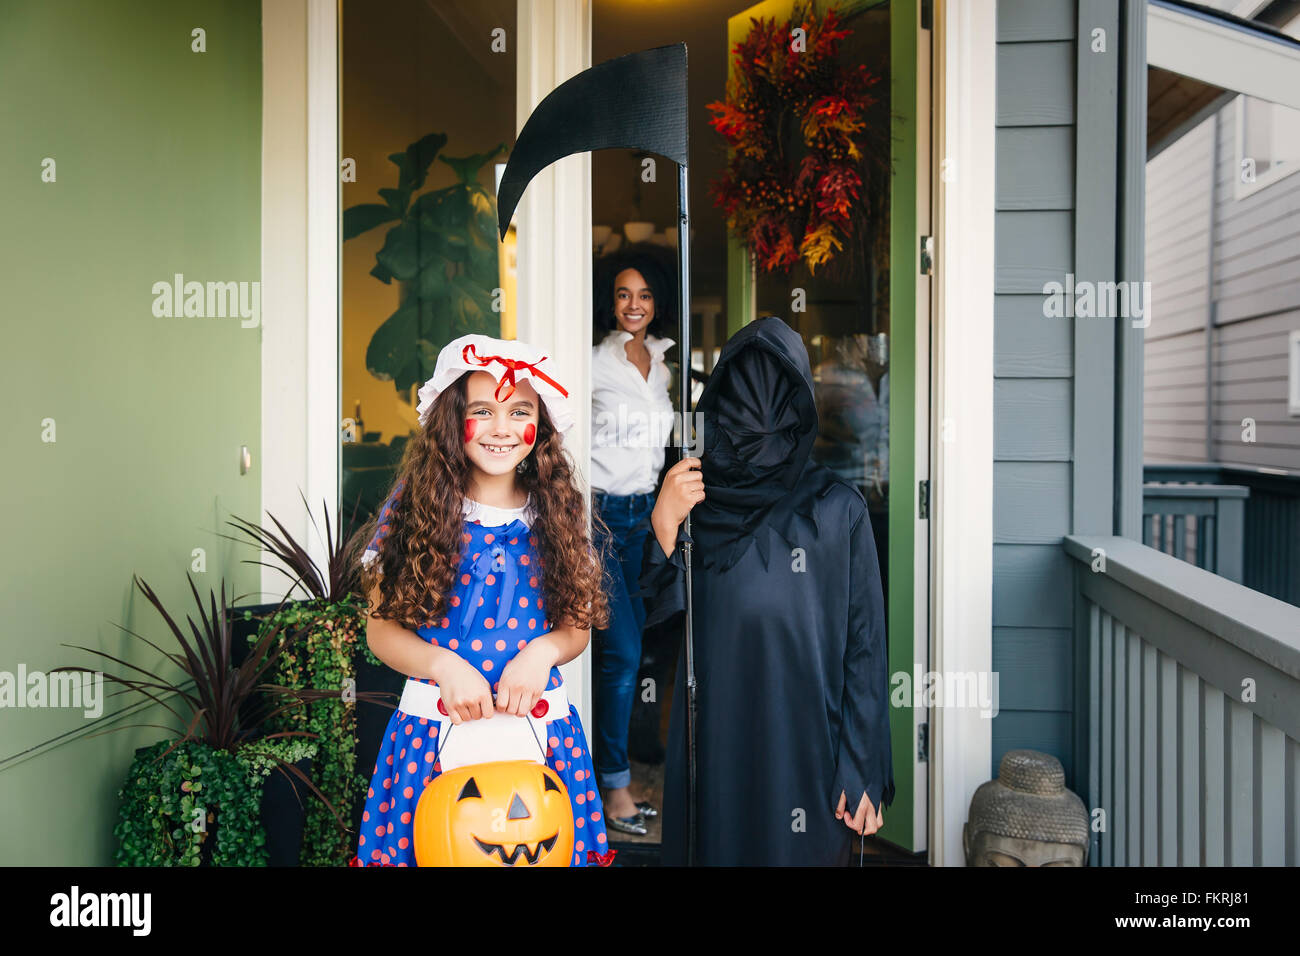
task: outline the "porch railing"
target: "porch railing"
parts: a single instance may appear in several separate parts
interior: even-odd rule
[[[1087,757],[1087,802],[1095,817],[1091,865],[1300,865],[1300,640],[1300,609],[1127,538],[1070,536],[1064,539],[1065,551],[1075,562],[1075,624],[1081,692],[1087,702],[1087,728],[1079,738]]]
[[[1295,605],[1300,605],[1300,472],[1216,463],[1185,463],[1161,464],[1147,463],[1144,468],[1144,482],[1187,483],[1197,487],[1221,485],[1243,486],[1249,489],[1249,497],[1245,500],[1241,583],[1255,590]]]
[[[1243,581],[1243,551],[1245,504],[1250,492],[1247,487],[1239,485],[1146,483],[1143,488],[1143,543],[1158,550],[1239,583]]]

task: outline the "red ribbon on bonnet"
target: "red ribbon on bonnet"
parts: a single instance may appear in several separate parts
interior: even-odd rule
[[[515,373],[525,369],[554,386],[564,397],[568,397],[567,391],[550,377],[536,367],[537,363],[546,360],[546,355],[538,359],[536,363],[531,363],[498,355],[478,356],[472,343],[465,346],[462,359],[467,363],[485,366],[495,361],[506,367],[498,382],[494,395],[497,402],[504,402],[514,393],[516,385]],[[502,396],[501,391],[508,384],[509,390]]]

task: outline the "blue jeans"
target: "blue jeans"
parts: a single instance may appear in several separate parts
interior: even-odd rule
[[[629,595],[638,590],[644,548],[650,528],[649,520],[655,500],[654,492],[619,496],[595,492],[592,505],[608,525],[611,538],[605,566],[609,582],[610,620],[608,630],[595,630],[594,639],[601,641],[602,657],[597,681],[594,764],[599,784],[606,789],[627,787],[631,779],[627,746],[629,726],[642,650],[642,635],[646,614],[643,600]]]

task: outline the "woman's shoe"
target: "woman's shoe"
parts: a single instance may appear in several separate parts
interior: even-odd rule
[[[647,830],[642,813],[638,813],[631,816],[621,818],[607,815],[605,821],[608,827],[621,832],[641,836],[647,835]]]
[[[648,819],[658,817],[659,811],[649,803],[644,801],[641,801],[636,803],[639,812],[643,817]]]

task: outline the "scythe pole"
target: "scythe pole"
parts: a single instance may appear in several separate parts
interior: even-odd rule
[[[688,540],[682,542],[685,587],[684,644],[687,701],[685,706],[688,768],[688,827],[687,866],[695,865],[697,824],[697,683],[694,664],[692,563],[692,545],[690,539],[690,516],[688,512],[683,525]],[[690,297],[690,221],[688,195],[688,169],[686,165],[678,165],[678,210],[679,332],[681,372],[680,376],[682,417],[681,452],[684,457],[690,444],[691,352],[690,338],[691,324]],[[696,441],[703,441],[700,434]]]

